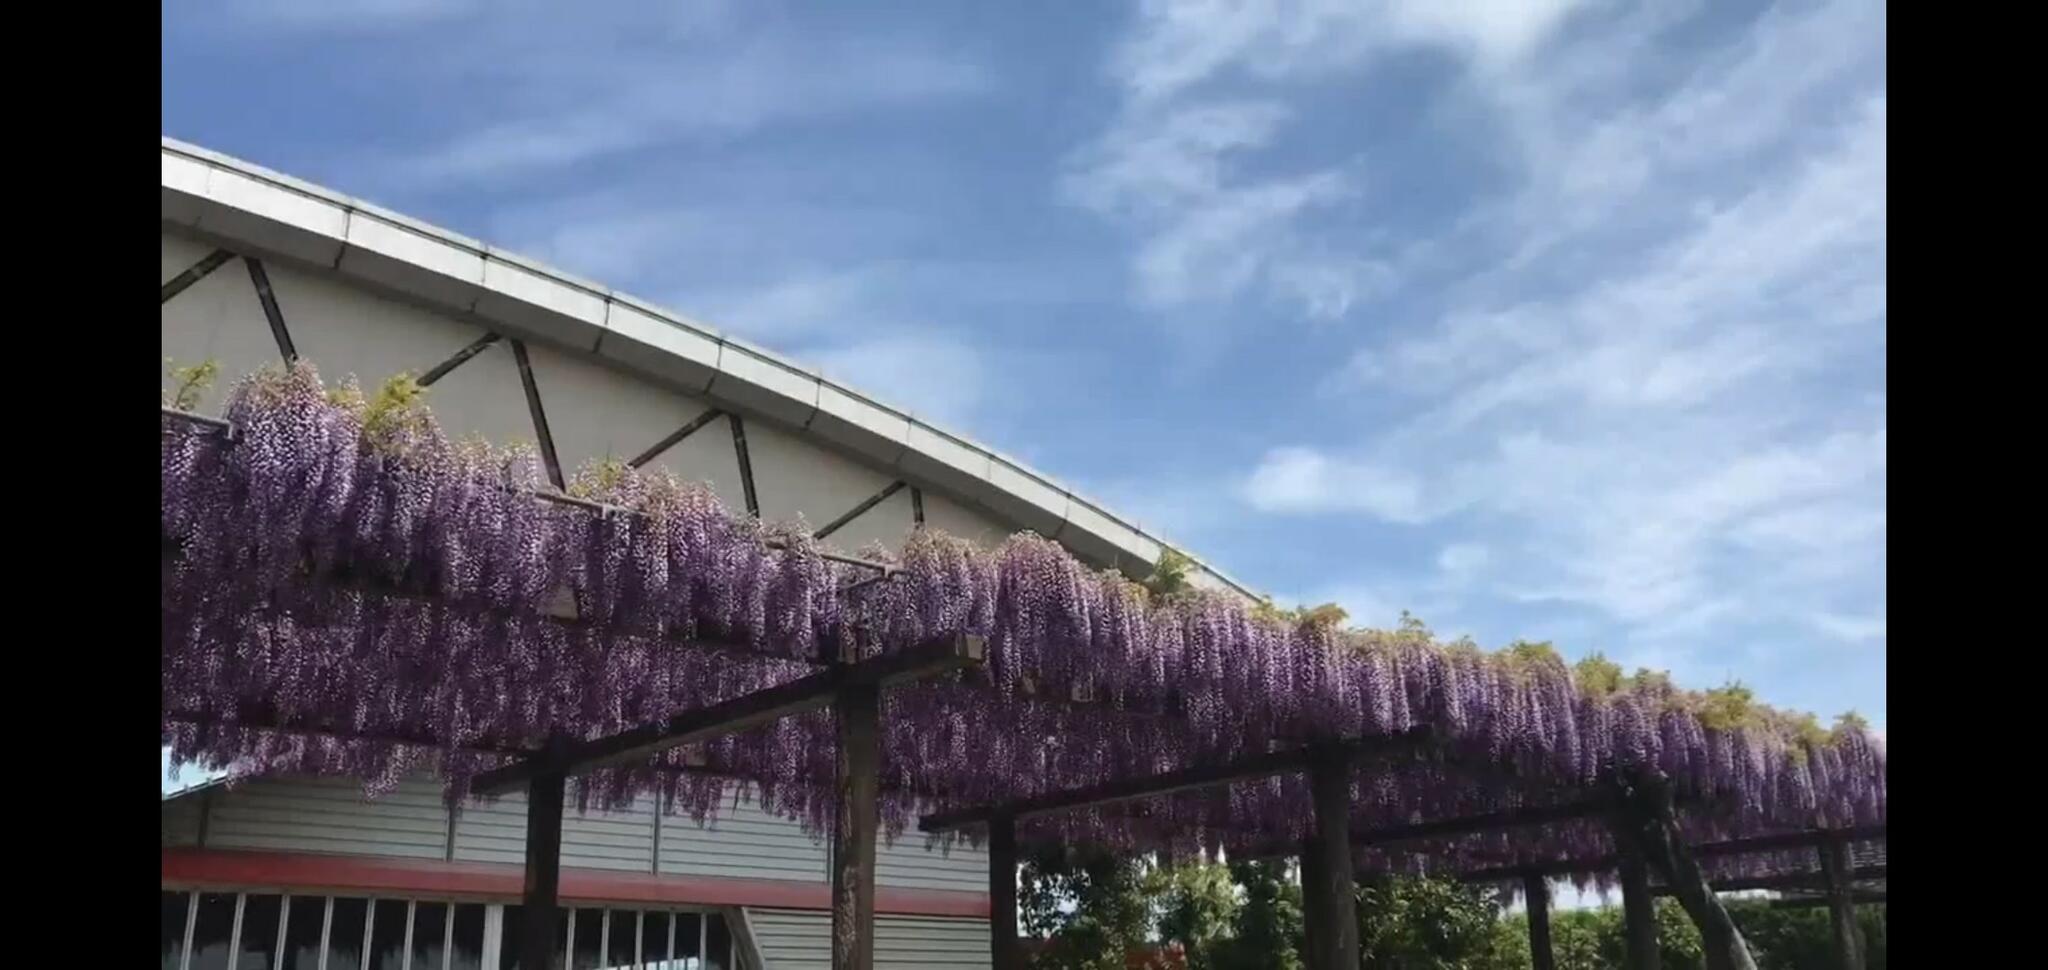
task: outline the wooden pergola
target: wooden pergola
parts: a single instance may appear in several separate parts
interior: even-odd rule
[[[1799,833],[1691,846],[1679,838],[1673,792],[1654,774],[1607,772],[1592,785],[1561,786],[1571,797],[1474,814],[1355,828],[1351,788],[1355,772],[1394,769],[1422,758],[1476,772],[1500,772],[1428,725],[1370,737],[1269,740],[1234,758],[929,813],[917,822],[921,832],[986,831],[995,970],[1020,970],[1023,958],[1015,920],[1018,822],[1067,812],[1094,810],[1283,776],[1304,777],[1313,808],[1305,839],[1284,849],[1301,860],[1308,970],[1355,970],[1360,954],[1353,889],[1360,849],[1435,842],[1471,834],[1596,819],[1610,827],[1618,850],[1611,858],[1558,860],[1466,873],[1467,879],[1522,880],[1529,897],[1531,938],[1540,970],[1549,963],[1546,877],[1555,874],[1613,869],[1620,871],[1635,968],[1656,966],[1648,902],[1656,890],[1678,895],[1706,937],[1710,953],[1740,952],[1739,938],[1714,892],[1735,885],[1710,885],[1697,860],[1735,853],[1811,846],[1819,850],[1839,933],[1854,933],[1845,915],[1857,873],[1844,861],[1853,830]],[[830,710],[834,742],[831,837],[832,965],[836,970],[872,970],[882,693],[896,686],[941,679],[983,692],[992,706],[1011,702],[977,674],[990,656],[990,645],[977,635],[950,633],[880,651],[834,640],[810,661],[812,673],[599,738],[557,736],[537,747],[486,738],[455,742],[437,733],[365,733],[341,724],[292,721],[241,697],[230,710],[166,711],[164,721],[473,752],[505,762],[471,780],[472,795],[523,791],[527,797],[524,924],[516,929],[522,967],[555,967],[562,956],[553,918],[560,882],[562,818],[568,779],[609,768],[644,767],[667,751],[760,728],[792,716]],[[1120,703],[1082,691],[1044,691],[1024,683],[1028,702],[1127,714]],[[837,593],[891,583],[901,574],[894,565],[834,555],[836,563],[872,572]],[[538,491],[532,496],[604,516],[632,516],[638,512]],[[163,418],[235,435],[227,421],[165,409]],[[747,643],[691,639],[676,648],[757,654]],[[663,771],[716,771],[670,762]],[[166,570],[180,552],[166,536]],[[1846,947],[1843,967],[1858,967],[1853,945]],[[414,595],[402,589],[371,589],[378,596]]]
[[[1696,844],[1686,850],[1696,860],[1804,850],[1814,853],[1814,867],[1789,867],[1761,874],[1709,879],[1710,893],[1758,890],[1805,891],[1811,894],[1780,903],[1829,906],[1838,967],[1842,970],[1862,970],[1864,949],[1853,911],[1858,903],[1883,903],[1884,862],[1858,864],[1851,849],[1858,844],[1885,842],[1884,825],[1836,829],[1820,829]],[[1689,891],[1665,882],[1649,882],[1641,860],[1620,854],[1516,864],[1468,871],[1459,878],[1472,883],[1519,883],[1526,904],[1533,968],[1551,970],[1555,967],[1549,924],[1549,886],[1552,878],[1614,871],[1620,875],[1631,970],[1656,970],[1659,959],[1650,899]]]

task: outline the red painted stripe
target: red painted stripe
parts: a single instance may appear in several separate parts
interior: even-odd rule
[[[162,881],[179,885],[265,887],[369,893],[492,896],[515,902],[523,892],[523,870],[516,865],[184,848],[162,849]],[[830,909],[830,889],[824,882],[628,873],[563,867],[559,896],[566,902],[606,902]],[[988,918],[990,902],[986,893],[877,887],[875,904],[877,913]]]

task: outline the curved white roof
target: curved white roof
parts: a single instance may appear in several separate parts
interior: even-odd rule
[[[950,492],[1100,561],[1152,563],[1168,543],[1041,473],[957,434],[946,431],[753,344],[642,300],[445,230],[284,175],[166,137],[162,142],[162,222],[251,249],[325,268],[349,279],[462,316],[486,319],[492,326],[585,352],[683,390],[761,414]],[[1204,583],[1258,595],[1197,558]]]

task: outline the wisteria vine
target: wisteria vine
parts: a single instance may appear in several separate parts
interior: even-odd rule
[[[708,488],[610,464],[584,469],[570,490],[617,513],[552,500],[533,451],[448,440],[414,388],[396,381],[368,399],[350,383],[329,391],[308,363],[243,378],[224,410],[235,433],[166,417],[162,431],[162,731],[175,763],[354,776],[379,791],[413,770],[436,766],[460,798],[473,775],[553,736],[597,737],[802,676],[822,649],[872,655],[954,632],[980,634],[990,646],[985,670],[891,690],[884,701],[882,812],[891,839],[925,813],[1217,762],[1287,744],[1376,737],[1428,726],[1441,743],[1413,757],[1362,765],[1354,777],[1355,824],[1368,828],[1570,798],[1619,771],[1659,771],[1686,802],[1684,825],[1702,838],[1883,821],[1885,754],[1858,724],[1820,732],[1807,720],[1748,704],[1731,716],[1653,676],[1600,685],[1541,651],[1486,652],[1405,632],[1340,631],[1325,623],[1284,621],[1220,593],[1153,594],[1120,574],[1090,570],[1053,542],[1025,532],[989,550],[921,529],[895,554],[892,582],[827,558],[802,523],[768,524],[728,513]],[[766,808],[824,831],[831,815],[831,719],[815,713],[673,752],[637,768],[600,772],[578,785],[585,800],[612,807],[649,792],[702,821],[745,784]],[[1245,851],[1298,838],[1311,814],[1303,781],[1285,777],[1031,820],[1022,836],[1172,852]],[[1608,845],[1598,824],[1558,824],[1539,835],[1485,836],[1359,852],[1371,865],[1479,867],[1503,855],[1596,855]]]

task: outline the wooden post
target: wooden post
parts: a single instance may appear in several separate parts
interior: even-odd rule
[[[1549,917],[1550,892],[1547,878],[1540,873],[1530,872],[1524,876],[1524,888],[1532,962],[1532,970],[1555,970],[1555,959]]]
[[[1323,927],[1323,910],[1312,901],[1319,887],[1326,883],[1316,838],[1312,834],[1302,841],[1298,862],[1298,874],[1303,891],[1303,935],[1300,955],[1303,967],[1309,970],[1317,970],[1316,956],[1322,949],[1320,938]]]
[[[1838,967],[1842,970],[1863,970],[1864,965],[1859,927],[1856,922],[1849,848],[1846,837],[1834,834],[1819,846],[1820,861],[1827,884],[1827,892]]]
[[[1337,752],[1320,752],[1311,759],[1308,773],[1315,811],[1315,831],[1304,855],[1304,901],[1305,935],[1310,957],[1305,970],[1355,970],[1361,964],[1349,825],[1351,804],[1349,761]]]
[[[1622,885],[1626,948],[1626,970],[1659,970],[1660,960],[1654,914],[1654,901],[1650,891],[1647,869],[1640,853],[1631,845],[1622,845],[1620,853],[1620,874]]]
[[[1653,867],[1669,892],[1679,900],[1700,933],[1707,970],[1758,970],[1755,962],[1736,925],[1677,830],[1668,783],[1658,777],[1636,779],[1623,793],[1623,803],[1617,819],[1616,837],[1625,859],[1633,855],[1639,866]]]
[[[522,923],[518,930],[520,965],[528,970],[555,970],[562,965],[562,942],[557,934],[559,923],[557,916],[563,814],[564,810],[566,774],[558,770],[539,773],[529,782],[525,852],[525,876]]]
[[[836,806],[832,853],[832,970],[873,970],[874,880],[877,829],[879,688],[869,685],[841,690],[833,704],[837,738],[836,771]]]
[[[1018,937],[1017,920],[1017,884],[1015,822],[1010,815],[998,815],[990,819],[988,825],[988,865],[992,970],[1024,970],[1024,962]]]

